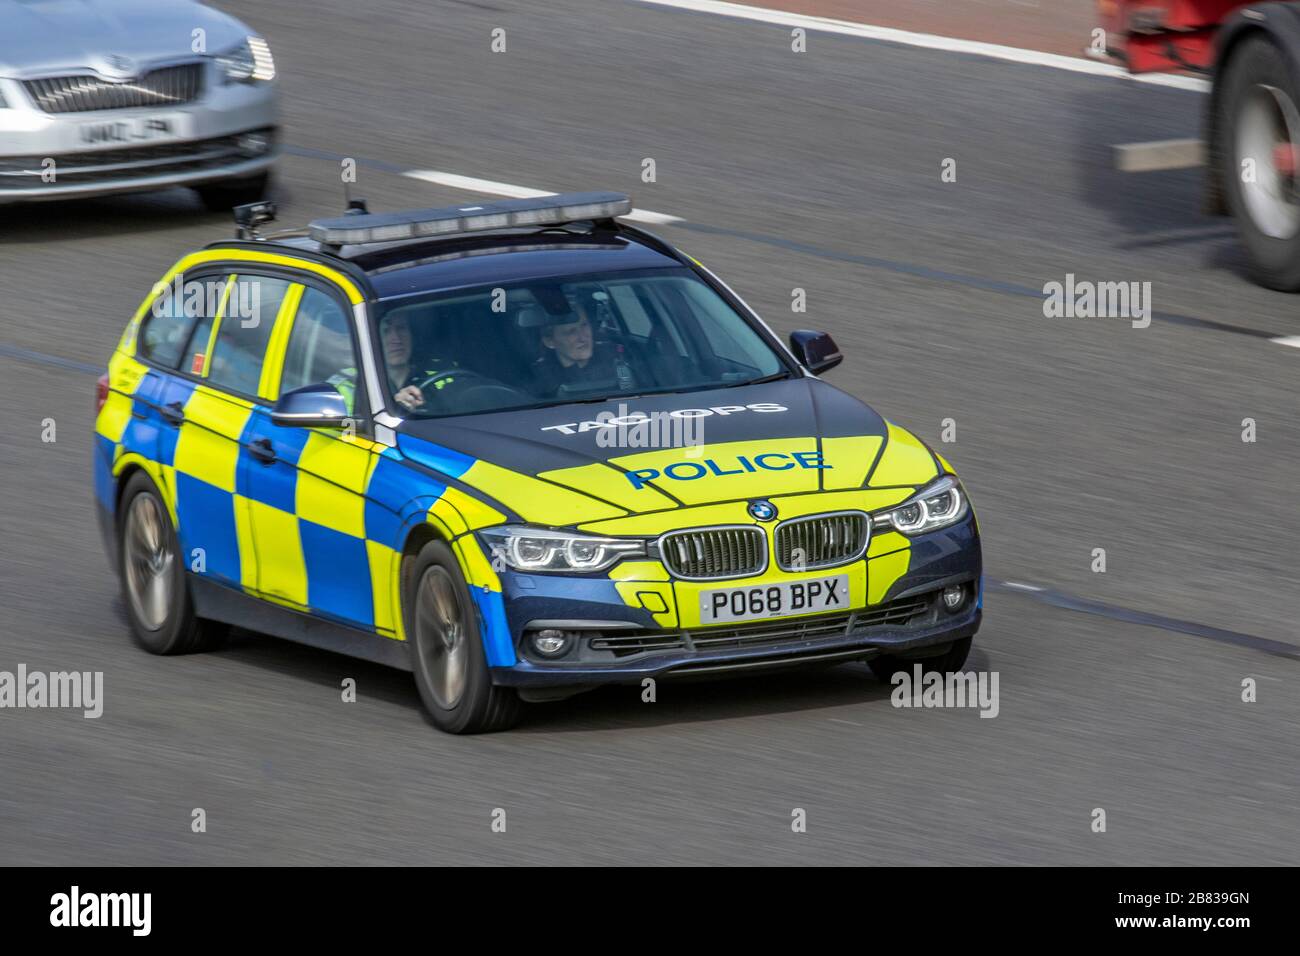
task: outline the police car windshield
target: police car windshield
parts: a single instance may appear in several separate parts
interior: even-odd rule
[[[743,384],[789,374],[789,368],[758,332],[708,285],[687,269],[673,268],[536,280],[443,293],[393,298],[380,303],[377,340],[391,409],[405,417],[430,418],[614,398],[658,392],[694,391]]]

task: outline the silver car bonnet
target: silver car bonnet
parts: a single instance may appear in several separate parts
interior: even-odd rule
[[[93,71],[110,80],[133,76],[154,63],[192,58],[203,53],[195,50],[196,37],[203,39],[207,56],[222,53],[238,44],[250,32],[234,17],[187,0],[0,0],[0,77],[29,78]]]

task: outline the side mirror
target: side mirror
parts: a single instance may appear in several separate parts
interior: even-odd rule
[[[315,384],[292,390],[281,395],[272,410],[271,417],[274,424],[282,426],[321,427],[342,427],[351,417],[345,398],[334,386],[327,384]]]
[[[843,356],[829,333],[807,330],[796,330],[790,334],[790,347],[796,359],[813,373],[819,375],[833,368],[842,362]]]

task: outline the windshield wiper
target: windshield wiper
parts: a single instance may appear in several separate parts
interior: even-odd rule
[[[773,374],[755,379],[720,386],[724,388],[731,388],[762,384],[784,379],[792,378],[792,373],[788,370],[783,370]]]

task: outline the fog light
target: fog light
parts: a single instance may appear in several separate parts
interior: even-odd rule
[[[966,602],[967,593],[967,589],[965,585],[953,585],[944,589],[942,593],[942,599],[946,611],[950,613],[955,613],[961,609]]]
[[[266,152],[269,147],[269,139],[266,135],[259,133],[248,133],[238,137],[236,143],[238,149],[247,156],[255,156]]]
[[[557,629],[545,629],[532,633],[531,638],[532,648],[539,654],[546,657],[557,657],[567,652],[572,642],[570,633]]]

